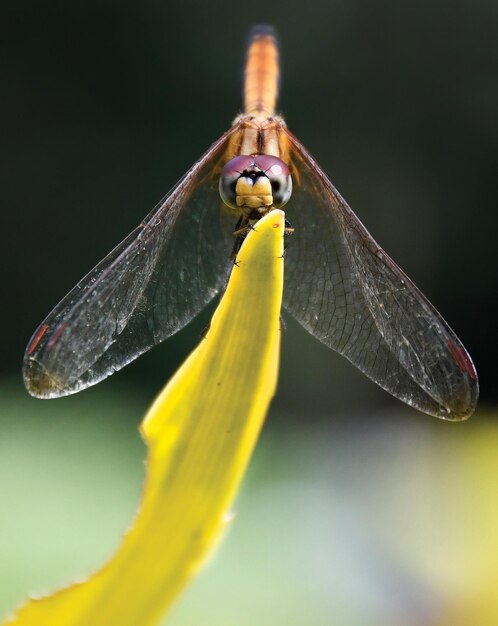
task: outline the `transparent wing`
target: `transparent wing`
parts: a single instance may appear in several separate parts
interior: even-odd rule
[[[23,371],[25,385],[31,394],[40,397],[56,397],[73,393],[98,382],[122,367],[187,324],[216,294],[224,280],[231,248],[220,212],[221,201],[218,193],[216,172],[228,140],[237,127],[233,127],[212,146],[137,228],[84,278],[73,289],[48,316],[36,331],[26,349]]]
[[[287,209],[287,216],[295,230],[287,245],[286,256],[284,306],[314,336],[346,357],[363,372],[391,394],[420,410],[435,416],[452,420],[466,419],[475,410],[478,393],[477,375],[471,360],[464,347],[440,315],[402,271],[376,243],[311,156],[292,134],[287,132],[291,146],[292,162],[295,169],[295,188]]]

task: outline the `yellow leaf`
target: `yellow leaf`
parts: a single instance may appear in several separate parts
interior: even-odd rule
[[[213,317],[207,336],[185,362],[153,404],[142,425],[142,433],[149,447],[146,482],[141,507],[133,527],[126,535],[120,548],[111,561],[84,583],[74,585],[45,598],[29,601],[9,623],[18,626],[144,626],[155,624],[195,572],[220,535],[228,517],[229,509],[249,460],[276,387],[280,340],[279,319],[283,286],[283,247],[284,215],[282,211],[273,211],[258,222],[255,230],[249,233],[240,251],[226,291]]]

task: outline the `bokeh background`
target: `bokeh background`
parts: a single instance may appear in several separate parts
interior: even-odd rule
[[[136,428],[149,403],[196,343],[209,318],[209,309],[178,335],[99,386],[71,398],[43,402],[26,397],[20,377],[21,354],[34,328],[63,295],[132,229],[231,121],[241,106],[241,66],[246,32],[254,23],[271,22],[280,33],[283,71],[280,106],[292,131],[306,144],[372,233],[444,315],[473,356],[480,376],[482,402],[476,415],[466,424],[447,424],[414,412],[385,394],[340,357],[326,349],[287,318],[279,389],[236,509],[238,514],[230,533],[210,565],[179,602],[168,624],[237,624],[377,626],[498,624],[498,490],[498,477],[496,273],[498,106],[498,3],[489,0],[279,2],[98,1],[4,3],[2,9],[1,186],[3,203],[0,415],[0,615],[29,593],[46,591],[95,569],[116,547],[138,504],[145,452]]]

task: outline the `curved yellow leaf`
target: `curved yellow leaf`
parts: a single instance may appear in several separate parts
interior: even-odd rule
[[[249,233],[240,251],[226,291],[214,315],[207,336],[185,362],[153,404],[142,425],[142,433],[149,447],[146,483],[140,510],[134,524],[113,559],[86,582],[74,585],[45,598],[29,601],[9,624],[21,626],[143,626],[155,624],[191,577],[218,537],[226,522],[227,513],[250,457],[276,386],[280,343],[279,319],[283,286],[283,249],[284,215],[282,211],[273,211],[258,222],[255,230]]]

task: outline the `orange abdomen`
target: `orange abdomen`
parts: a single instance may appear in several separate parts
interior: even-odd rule
[[[279,72],[279,58],[278,47],[275,34],[272,28],[267,26],[256,26],[251,33],[247,51],[244,75],[244,110],[246,114],[270,116],[274,115],[278,94]]]

